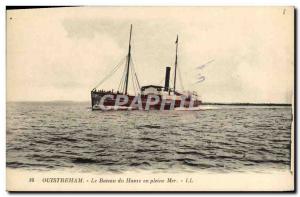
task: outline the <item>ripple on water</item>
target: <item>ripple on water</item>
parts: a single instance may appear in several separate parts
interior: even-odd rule
[[[185,112],[174,111],[162,112],[121,111],[102,112],[86,110],[87,103],[44,103],[8,103],[7,108],[7,167],[16,168],[43,169],[54,169],[66,167],[76,167],[94,170],[106,170],[116,172],[131,169],[167,169],[174,168],[200,170],[217,170],[228,171],[235,170],[242,171],[250,166],[257,168],[261,166],[270,166],[274,168],[288,168],[290,164],[290,149],[291,145],[290,134],[292,115],[292,109],[288,107],[284,108],[219,108],[201,111]]]

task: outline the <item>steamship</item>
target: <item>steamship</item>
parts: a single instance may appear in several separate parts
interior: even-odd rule
[[[178,34],[175,42],[176,46],[176,51],[174,67],[174,72],[173,87],[170,86],[170,79],[171,67],[166,67],[165,77],[165,81],[164,85],[152,85],[140,86],[139,80],[134,68],[134,65],[132,60],[131,47],[132,25],[130,27],[129,39],[128,52],[124,59],[125,63],[124,71],[117,91],[100,89],[98,87],[113,74],[117,70],[120,68],[120,64],[114,67],[110,74],[103,79],[91,92],[91,104],[92,110],[114,109],[125,110],[131,109],[146,110],[144,109],[157,110],[164,110],[179,109],[196,108],[200,106],[202,100],[199,100],[196,92],[186,91],[179,92],[176,88],[176,84],[178,55]],[[128,94],[128,85],[130,76],[131,78],[133,87],[136,89],[135,94]],[[154,94],[160,100],[147,106],[147,102],[151,101]],[[132,103],[136,101],[137,95],[141,104],[139,107],[132,107]],[[128,102],[122,102],[123,97],[127,97]],[[182,98],[185,98],[183,102]],[[104,99],[104,97],[108,97]]]

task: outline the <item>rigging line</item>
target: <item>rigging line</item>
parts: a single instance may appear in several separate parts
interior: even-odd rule
[[[120,89],[119,87],[120,92],[124,93],[125,83],[124,83],[126,75],[126,72],[125,72],[122,79],[121,78],[120,85]]]
[[[176,56],[176,53],[171,60],[170,58],[170,64],[169,64],[171,68],[172,73],[171,71],[170,75],[169,88],[170,89],[174,90],[174,86],[173,88],[174,84],[175,73],[175,69],[174,60]]]
[[[141,89],[139,81],[136,73],[135,74],[135,78],[136,76],[137,83],[139,90]]]
[[[182,91],[184,91],[183,83],[182,78],[182,76],[179,63],[178,59],[180,58],[177,58],[177,64],[178,76],[180,84]],[[177,57],[179,56],[178,54]]]
[[[135,65],[136,64],[134,64],[132,56],[130,57],[131,59],[132,67],[135,74],[135,67],[134,69]]]
[[[125,90],[126,78],[127,74],[126,76],[127,72],[127,60],[128,56],[127,55],[126,60],[124,67],[124,77],[122,82],[121,89],[121,90],[124,95]]]
[[[97,88],[105,81],[110,77],[111,77],[111,75],[115,73],[123,62],[125,58],[123,58],[112,70],[109,74],[98,83],[95,87],[96,88]]]
[[[115,73],[119,68],[121,64],[119,63],[105,78],[99,83],[98,83],[96,87],[100,86],[100,85]]]
[[[123,72],[117,89],[119,91],[121,91],[121,85],[123,80],[124,74],[124,72]]]
[[[123,83],[121,83],[125,80],[126,72],[126,65],[124,65],[124,67],[121,79],[118,87],[118,91],[122,92],[123,86],[122,87]]]
[[[140,89],[140,85],[135,69],[135,65],[132,57],[131,55],[132,68],[133,66],[135,78],[138,86],[138,91]]]
[[[131,76],[132,84],[134,92],[135,96],[136,94],[136,89],[134,81],[134,78],[133,73]],[[131,65],[131,72],[134,73],[134,71]]]
[[[123,83],[122,83],[125,77],[125,73],[124,75],[125,72],[123,72],[123,74],[119,83],[118,87],[118,91],[122,92],[123,86],[122,87]]]
[[[134,74],[135,84],[137,92],[138,94],[140,90],[141,89],[138,78],[137,74],[135,70],[135,65],[134,65],[133,66],[133,70]],[[132,60],[133,65],[134,63],[133,62]]]
[[[125,76],[122,87],[123,87],[122,90],[123,95],[124,94],[126,86],[126,82],[127,72],[127,67],[128,55],[126,56],[125,69]]]
[[[135,89],[135,93],[137,93],[139,88],[138,87],[137,83],[135,79],[135,76],[131,76],[134,78],[132,79],[134,84]]]
[[[135,86],[137,94],[138,93],[140,89],[139,80],[138,82],[137,73],[136,75],[134,64],[132,67],[132,73],[134,74],[133,79]],[[132,63],[133,65],[133,62]]]
[[[180,67],[177,65],[179,76],[180,85],[182,89],[183,92],[184,90],[183,83],[181,73]]]
[[[135,82],[136,78],[136,74],[133,61],[132,56],[131,59],[132,67],[131,65],[132,70],[131,68],[132,75],[132,79],[134,84],[136,81]]]

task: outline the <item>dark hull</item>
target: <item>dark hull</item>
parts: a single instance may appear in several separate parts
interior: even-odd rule
[[[143,110],[147,109],[154,110],[170,110],[176,108],[182,107],[186,108],[193,107],[199,107],[202,101],[198,100],[194,100],[192,104],[190,104],[190,100],[186,99],[184,103],[181,102],[181,100],[176,100],[172,101],[175,103],[171,104],[171,99],[164,100],[160,95],[156,95],[160,98],[157,104],[148,104],[148,109],[147,106],[148,95],[140,95],[141,99],[141,103],[142,109],[140,108],[137,109]],[[107,95],[111,95],[113,97],[110,99],[105,99],[103,103],[101,104],[104,106],[109,106],[130,107],[135,98],[135,96],[127,95],[129,101],[125,104],[120,105],[116,104],[116,99],[118,95],[124,95],[122,94],[113,93],[105,92],[93,92],[92,90],[91,94],[92,108],[94,110],[99,110],[101,109],[95,107],[100,104],[100,101],[103,96]],[[162,107],[162,103],[164,103],[163,105]]]

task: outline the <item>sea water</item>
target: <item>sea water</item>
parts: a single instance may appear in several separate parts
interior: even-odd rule
[[[6,129],[7,145],[7,167],[28,170],[38,170],[42,171],[55,170],[69,170],[76,169],[80,171],[97,172],[101,171],[112,172],[121,172],[133,170],[189,171],[234,172],[239,172],[264,169],[289,169],[291,160],[291,135],[292,107],[264,106],[207,106],[195,111],[91,111],[89,102],[8,102],[7,107],[7,122]]]

